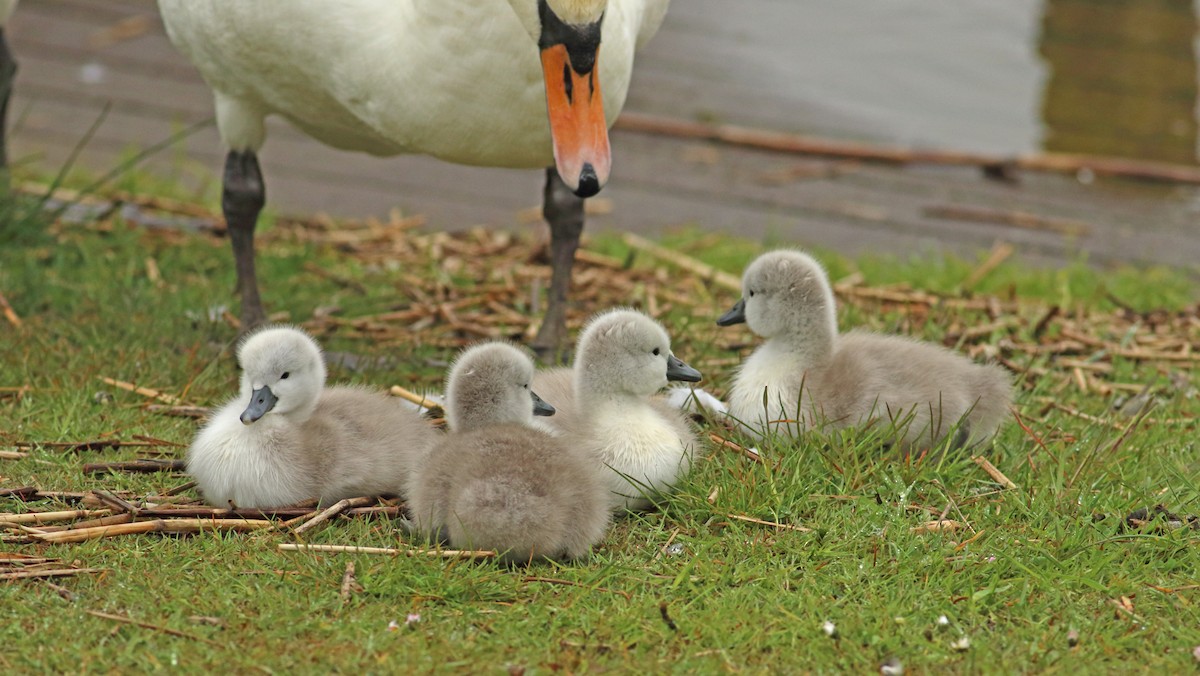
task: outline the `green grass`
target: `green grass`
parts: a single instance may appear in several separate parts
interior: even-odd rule
[[[681,673],[785,671],[872,672],[893,656],[912,671],[1171,671],[1194,669],[1193,648],[1200,644],[1200,548],[1195,531],[1120,532],[1117,522],[1135,508],[1161,503],[1182,514],[1200,513],[1195,432],[1189,425],[1141,425],[1122,442],[1115,428],[1041,408],[1038,396],[1126,425],[1107,400],[1045,378],[1017,401],[1031,433],[1009,423],[989,456],[1021,488],[1003,492],[966,456],[951,454],[918,462],[883,454],[872,435],[845,433],[761,444],[767,466],[706,446],[694,471],[661,511],[620,519],[590,560],[511,571],[489,563],[278,552],[283,535],[136,536],[71,545],[0,545],[0,551],[40,552],[108,572],[58,581],[79,595],[70,603],[41,581],[0,582],[5,631],[0,668],[10,673],[57,671],[395,671],[411,669],[466,672],[632,670]],[[108,232],[73,225],[45,235],[45,222],[19,246],[0,246],[0,289],[25,321],[22,330],[0,325],[0,387],[32,386],[28,396],[0,400],[0,446],[142,434],[187,444],[197,423],[148,413],[142,397],[104,385],[102,375],[171,392],[203,405],[221,402],[236,386],[231,327],[205,318],[210,307],[235,304],[228,243],[198,235],[147,233],[118,223]],[[383,311],[412,301],[396,277],[329,248],[280,239],[263,248],[259,261],[269,308],[301,322],[318,307],[338,304],[346,317]],[[1195,299],[1196,281],[1183,271],[1094,270],[1081,263],[1059,270],[1034,270],[1010,260],[981,282],[975,292],[1061,305],[1070,312],[1111,310],[1107,292],[1137,309],[1180,308]],[[84,477],[83,462],[133,458],[133,450],[69,454],[43,446],[24,460],[0,460],[0,486],[36,485],[48,490],[124,489],[156,494],[184,482],[178,475]],[[724,346],[751,338],[743,329],[716,329],[710,321],[733,298],[721,293],[665,317],[678,353],[722,392],[738,353]],[[362,373],[332,368],[332,380],[436,388],[449,350],[337,334],[325,341],[327,349],[394,358],[394,364]],[[978,261],[870,258],[850,261],[823,254],[834,278],[859,271],[868,282],[954,293]],[[848,306],[841,323],[907,331],[940,341],[951,323],[983,324],[985,316],[939,308],[923,316]],[[666,242],[733,273],[765,245],[681,231]],[[406,537],[390,522],[340,521],[305,537],[311,543],[403,546]],[[1170,368],[1117,359],[1111,381],[1162,384]],[[1195,417],[1200,405],[1185,392],[1165,390],[1154,418]],[[178,637],[93,617],[86,609],[120,614],[199,637]],[[966,533],[914,533],[910,529],[943,513],[974,528]],[[346,561],[354,561],[363,591],[342,605],[338,592]],[[728,518],[732,514],[806,526],[813,532],[787,531]],[[306,263],[360,282],[364,292],[306,272]],[[617,238],[604,237],[592,248],[619,256],[628,253]],[[146,258],[154,258],[163,275],[158,285],[148,275]],[[1120,597],[1131,599],[1135,616],[1116,611]],[[219,617],[220,627],[192,622],[191,616]],[[827,619],[837,625],[836,641],[820,629]],[[573,585],[527,580],[528,576],[567,580]],[[26,509],[17,502],[0,502],[3,512]],[[971,641],[965,652],[951,646],[964,636]]]

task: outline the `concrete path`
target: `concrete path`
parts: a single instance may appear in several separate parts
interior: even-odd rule
[[[589,219],[589,228],[613,227],[651,234],[684,223],[797,245],[829,247],[845,253],[950,250],[969,255],[1002,239],[1016,245],[1023,260],[1050,263],[1084,250],[1093,262],[1155,262],[1194,267],[1200,259],[1200,192],[1195,188],[1098,181],[1087,186],[1068,177],[1028,175],[1018,187],[989,181],[966,169],[855,166],[619,131],[613,135],[614,177],[601,195],[610,209]],[[169,45],[152,0],[37,0],[22,3],[7,30],[20,66],[12,112],[11,157],[49,169],[59,167],[108,104],[109,114],[81,156],[80,164],[98,171],[110,167],[121,154],[156,142],[212,113],[211,97],[193,67]],[[510,228],[528,223],[518,213],[540,203],[541,172],[458,167],[423,157],[380,159],[327,149],[279,121],[273,121],[262,157],[270,204],[283,212],[324,212],[348,216],[385,213],[393,207],[427,216],[430,227],[451,229],[481,224]],[[627,110],[678,116],[710,115],[725,122],[839,133],[836,117],[822,107],[800,104],[754,76],[757,64],[739,60],[746,35],[725,29],[722,14],[770,7],[772,0],[676,0],[661,32],[639,58]],[[209,127],[149,162],[154,171],[196,187],[216,181],[223,153],[215,130]],[[955,205],[1024,212],[1064,221],[1084,234],[1068,235],[1057,229],[1014,227],[934,216]],[[786,33],[774,32],[779,60],[789,59]]]

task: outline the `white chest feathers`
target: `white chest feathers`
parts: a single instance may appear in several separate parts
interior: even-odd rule
[[[595,409],[587,436],[597,459],[611,470],[605,477],[612,494],[611,504],[614,509],[643,509],[651,506],[653,497],[667,492],[690,468],[694,452],[694,438],[684,433],[685,426],[673,424],[647,402],[608,403]]]
[[[729,415],[752,433],[761,437],[768,426],[772,429],[787,427],[794,435],[797,425],[793,421],[805,419],[805,411],[801,399],[803,383],[807,366],[799,356],[775,342],[767,342],[744,361],[735,378],[734,384],[729,396]]]
[[[237,420],[242,404],[235,401],[220,411],[197,438],[189,450],[187,460],[188,473],[195,478],[209,504],[222,507],[231,505],[246,508],[264,508],[290,504],[317,496],[315,487],[301,467],[289,459],[285,449],[289,442],[287,430],[282,425],[274,425],[272,420],[262,420],[249,428]]]

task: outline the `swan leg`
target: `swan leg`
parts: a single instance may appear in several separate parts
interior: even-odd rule
[[[544,190],[543,215],[551,229],[551,256],[552,272],[547,309],[541,326],[532,346],[541,361],[553,364],[563,359],[567,342],[566,319],[567,298],[576,251],[584,224],[584,200],[573,193],[560,178],[556,168],[552,166],[546,170],[546,182]]]
[[[0,25],[0,189],[7,191],[9,184],[9,179],[7,149],[7,112],[14,79],[17,69],[16,63],[6,41],[4,29]]]
[[[258,289],[255,267],[254,234],[258,216],[265,202],[265,188],[257,158],[253,150],[240,151],[232,150],[227,154],[223,179],[222,207],[234,253],[237,276],[237,289],[241,297],[241,316],[242,332],[263,323],[265,316]]]

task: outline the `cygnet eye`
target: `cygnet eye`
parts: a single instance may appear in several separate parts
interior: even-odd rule
[[[285,372],[281,375],[281,379],[288,379],[290,375],[290,372]]]
[[[660,348],[657,347],[653,349],[652,353],[654,356],[658,356],[662,353],[661,352]]]
[[[756,293],[752,290],[750,290],[749,293],[749,297],[753,297],[755,294]]]

